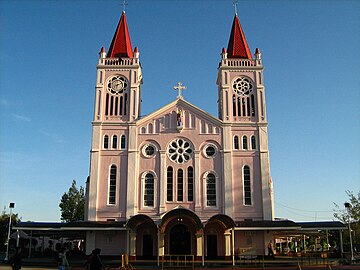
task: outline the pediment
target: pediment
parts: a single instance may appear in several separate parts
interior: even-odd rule
[[[172,102],[137,121],[137,125],[139,129],[139,134],[149,134],[168,133],[181,132],[184,130],[197,130],[203,134],[220,134],[222,122],[217,118],[183,99],[178,99]]]

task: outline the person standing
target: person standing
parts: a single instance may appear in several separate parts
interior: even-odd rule
[[[97,248],[93,251],[93,255],[91,257],[90,265],[89,269],[92,270],[101,270],[105,269],[105,267],[102,262],[100,256],[101,249]]]
[[[65,270],[65,268],[69,266],[69,264],[67,258],[67,248],[63,248],[59,254],[58,263],[58,269],[61,270]]]
[[[21,250],[21,248],[17,247],[15,251],[15,253],[10,259],[10,265],[12,268],[12,270],[17,270],[21,269],[22,265]]]
[[[268,257],[274,259],[274,254],[272,240],[270,240],[267,247],[268,247]]]

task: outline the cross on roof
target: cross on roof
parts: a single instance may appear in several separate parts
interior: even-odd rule
[[[126,7],[128,4],[127,5],[126,0],[123,0],[123,12],[125,12]]]
[[[238,0],[233,0],[234,10],[236,17],[237,15],[237,8]]]
[[[182,90],[186,90],[186,86],[183,85],[182,82],[178,82],[177,86],[174,86],[173,89],[177,91],[178,91],[178,95],[177,98],[183,98],[182,94]]]

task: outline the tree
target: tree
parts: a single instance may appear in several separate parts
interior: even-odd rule
[[[3,251],[5,250],[5,244],[7,240],[8,235],[9,217],[10,215],[4,211],[3,211],[1,215],[0,216],[0,250]],[[19,222],[20,220],[20,219],[17,214],[12,213],[11,220],[12,225],[10,226],[13,226]]]
[[[360,190],[356,195],[351,191],[347,190],[346,193],[349,197],[349,199],[348,203],[350,203],[347,208],[343,205],[340,207],[338,204],[334,203],[335,207],[334,212],[334,217],[338,219],[344,223],[345,224],[351,223],[351,227],[353,238],[353,242],[355,247],[360,245]],[[344,242],[347,243],[348,241],[348,231],[344,231]]]
[[[64,222],[71,222],[84,220],[85,202],[85,196],[84,189],[81,185],[79,190],[76,186],[76,181],[74,180],[73,179],[72,184],[67,193],[64,193],[59,204],[59,205],[61,212],[61,221]]]
[[[360,190],[357,195],[357,196],[351,191],[346,191],[346,193],[349,197],[349,203],[350,203],[349,207],[343,207],[345,206],[340,207],[338,204],[334,203],[335,207],[334,212],[335,210],[334,217],[345,223],[349,223],[349,217],[352,222],[360,223]]]

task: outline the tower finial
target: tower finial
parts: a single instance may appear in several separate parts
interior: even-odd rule
[[[237,8],[238,0],[233,0],[234,10],[235,15],[237,16]]]
[[[125,13],[126,6],[128,5],[126,2],[126,0],[123,0],[123,12]]]

